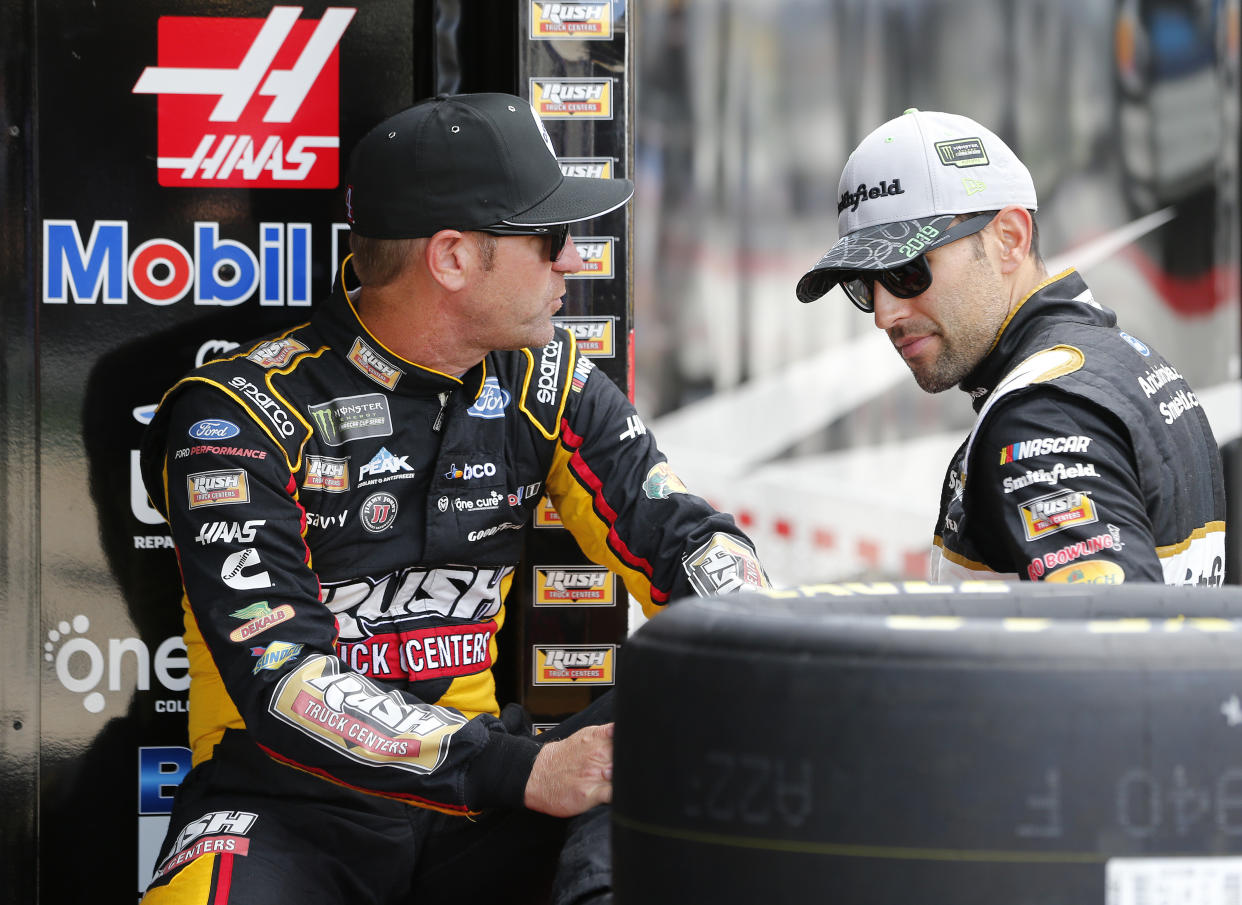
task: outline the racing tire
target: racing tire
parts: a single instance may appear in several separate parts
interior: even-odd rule
[[[1034,584],[967,583],[957,588],[912,583],[834,586],[680,601],[636,631],[620,651],[616,705],[613,829],[615,901],[621,905],[826,902],[890,905],[1126,905],[1146,901],[1224,902],[1242,883],[1242,591],[1134,585],[1080,589]]]

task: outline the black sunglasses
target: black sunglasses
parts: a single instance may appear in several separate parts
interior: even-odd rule
[[[476,229],[476,231],[495,236],[542,236],[551,238],[550,259],[553,263],[558,260],[568,240],[570,224],[565,223],[542,226],[521,226],[502,224]]]
[[[909,261],[888,269],[849,271],[841,282],[843,289],[855,306],[865,313],[874,313],[874,284],[877,280],[892,296],[904,299],[914,298],[927,290],[932,282],[932,273],[924,252],[937,248],[982,231],[992,220],[997,212],[988,212],[968,219],[935,236],[925,247],[925,251]]]

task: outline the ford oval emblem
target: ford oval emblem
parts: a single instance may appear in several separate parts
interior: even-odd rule
[[[238,426],[226,420],[216,419],[206,419],[196,423],[189,429],[188,433],[191,438],[202,441],[218,441],[236,437],[240,432]]]

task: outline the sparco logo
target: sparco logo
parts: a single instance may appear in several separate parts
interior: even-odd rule
[[[229,384],[240,391],[257,405],[267,419],[282,436],[289,437],[294,433],[295,427],[287,410],[282,406],[271,396],[243,377],[236,376],[230,379]]]
[[[882,179],[877,187],[870,187],[865,184],[861,184],[852,192],[847,190],[842,193],[838,203],[838,214],[847,208],[855,212],[861,202],[898,194],[903,194],[904,190],[900,186],[900,179],[895,179],[890,183]]]
[[[537,399],[542,403],[550,404],[555,401],[560,379],[560,365],[562,353],[562,344],[555,339],[543,347],[539,367]]]
[[[163,186],[226,186],[280,188],[334,188],[339,182],[338,43],[357,10],[350,8],[328,8],[319,22],[299,21],[300,6],[275,6],[265,19],[161,16],[158,29],[158,65],[145,69],[131,91],[136,94],[159,94],[158,181]],[[283,66],[274,65],[279,54]]]

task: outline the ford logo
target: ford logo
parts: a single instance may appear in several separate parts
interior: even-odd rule
[[[237,436],[241,430],[231,422],[219,419],[207,419],[195,423],[188,431],[189,436],[194,439],[204,441],[216,441],[228,439]]]
[[[511,401],[511,394],[506,390],[500,387],[496,378],[487,377],[480,394],[471,407],[467,410],[467,414],[473,417],[488,419],[503,418],[505,409]]]

